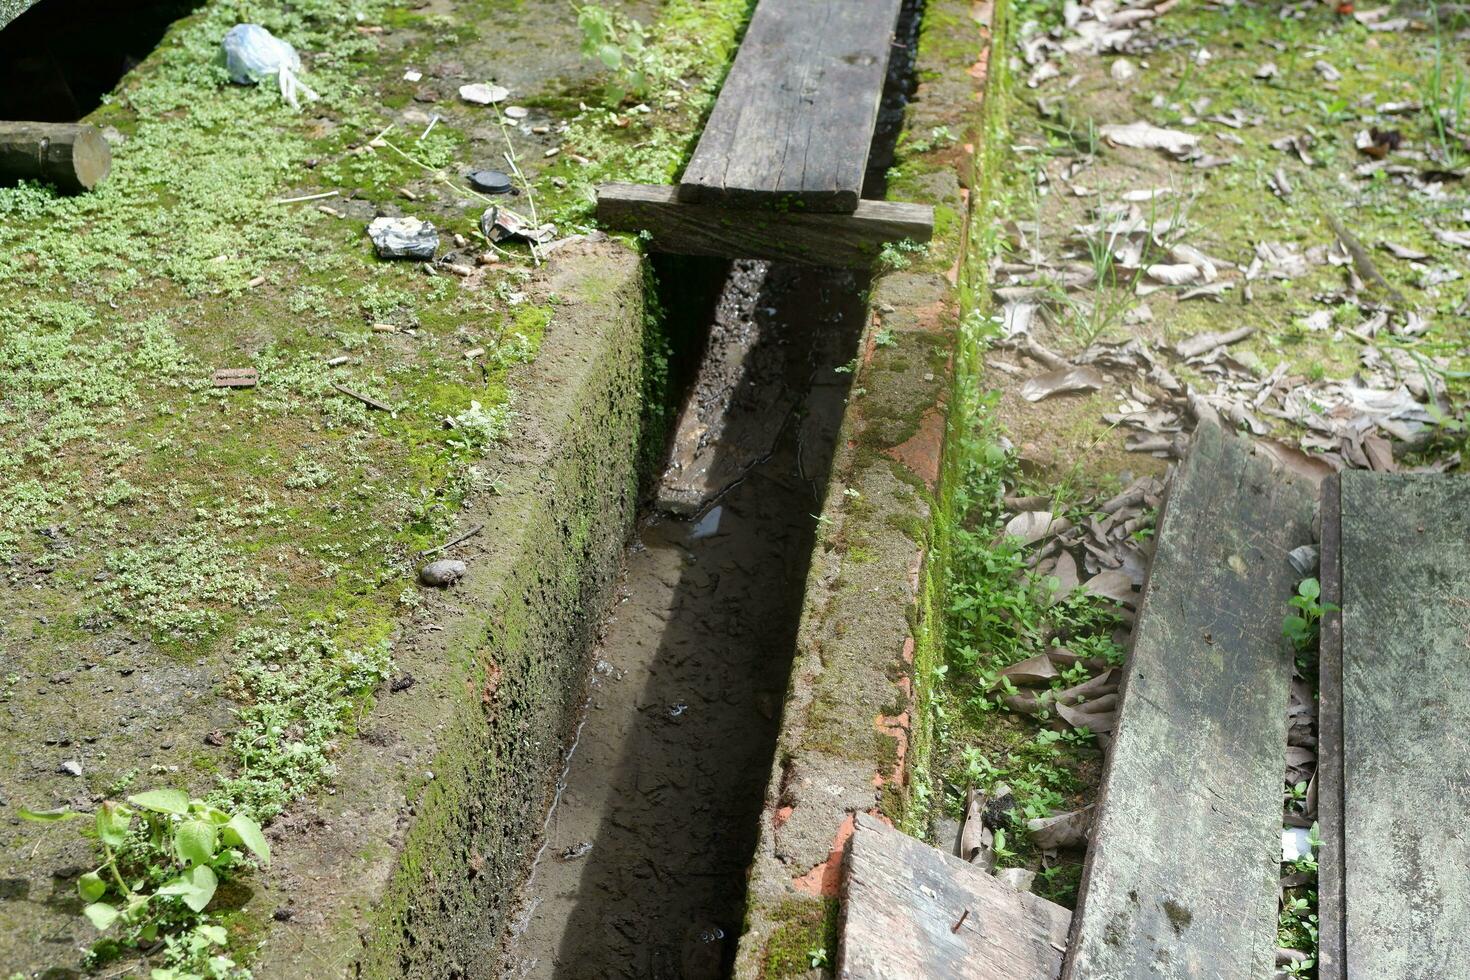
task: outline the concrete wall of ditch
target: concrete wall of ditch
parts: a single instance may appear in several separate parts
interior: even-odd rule
[[[802,627],[750,878],[746,920],[734,974],[743,980],[822,975],[835,964],[842,859],[856,812],[870,812],[903,827],[912,821],[908,777],[927,747],[914,741],[914,684],[932,651],[929,617],[939,574],[929,561],[935,514],[945,492],[939,481],[969,222],[969,201],[988,52],[990,4],[961,0],[930,0],[925,5],[916,67],[919,86],[908,108],[888,197],[931,204],[936,208],[935,239],[926,251],[893,254],[873,284],[869,319],[807,585]]]
[[[401,639],[396,668],[416,678],[411,689],[382,698],[340,759],[336,793],[322,797],[315,811],[293,820],[268,885],[300,912],[272,924],[257,963],[257,976],[457,977],[482,975],[504,923],[504,912],[537,834],[570,727],[580,706],[587,653],[605,606],[637,504],[644,313],[642,264],[635,252],[607,243],[566,249],[554,256],[535,288],[557,308],[540,353],[518,390],[516,428],[487,467],[500,476],[499,493],[468,501],[460,524],[485,523],[485,530],[454,553],[470,565],[464,583],[437,598],[436,630]]]

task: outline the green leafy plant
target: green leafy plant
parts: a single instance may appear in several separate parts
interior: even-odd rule
[[[648,33],[639,21],[596,4],[587,4],[576,8],[582,39],[581,51],[584,58],[598,61],[610,74],[604,90],[604,98],[609,106],[616,106],[631,98],[640,98],[648,95],[657,67],[647,45]]]
[[[245,975],[223,951],[228,938],[226,930],[204,915],[222,880],[246,864],[251,855],[263,864],[270,862],[270,847],[258,823],[244,812],[230,813],[176,789],[158,789],[128,796],[125,802],[103,801],[87,833],[95,839],[103,857],[99,867],[78,877],[78,893],[86,904],[81,912],[98,931],[110,935],[93,950],[102,960],[123,950],[149,947],[163,940],[167,967],[152,971],[153,980],[236,977]],[[82,816],[69,810],[39,812],[21,809],[18,815],[32,822],[56,823]]]
[[[1303,653],[1315,650],[1317,644],[1321,617],[1327,612],[1337,611],[1338,607],[1330,603],[1320,603],[1321,588],[1317,578],[1306,578],[1299,584],[1297,593],[1288,603],[1295,611],[1284,618],[1282,628],[1283,635],[1290,640],[1298,651]]]
[[[816,947],[811,949],[807,950],[807,957],[811,968],[817,968],[824,967],[829,965],[829,955],[825,947]]]

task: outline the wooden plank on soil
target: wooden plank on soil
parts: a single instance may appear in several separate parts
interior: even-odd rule
[[[842,934],[836,975],[843,980],[1046,980],[1057,977],[1070,920],[1069,911],[1035,895],[1012,888],[985,871],[894,830],[875,817],[859,813],[849,845]]]
[[[1470,739],[1470,480],[1431,476],[1348,472],[1341,474],[1341,751],[1334,762],[1342,771],[1342,861],[1339,865],[1345,948],[1336,976],[1397,980],[1470,976]]]
[[[1274,967],[1287,703],[1292,654],[1280,626],[1298,577],[1287,560],[1290,549],[1311,542],[1315,489],[1215,425],[1201,425],[1169,491],[1123,683],[1120,718],[1109,758],[1063,977],[1075,980],[1114,980],[1144,976],[1270,978]]]
[[[871,263],[885,243],[907,239],[925,243],[933,236],[933,208],[928,206],[886,201],[861,201],[853,213],[746,211],[680,201],[674,188],[653,185],[605,184],[598,187],[598,221],[617,230],[648,232],[653,250],[690,255],[755,258],[831,267],[865,267]]]
[[[1318,849],[1318,908],[1319,918],[1318,975],[1323,980],[1342,977],[1344,944],[1342,896],[1344,857],[1343,836],[1342,695],[1341,612],[1327,612],[1321,621],[1319,644],[1319,687],[1317,769],[1316,773],[1319,835],[1323,843]],[[1323,603],[1341,607],[1341,478],[1335,474],[1322,483],[1320,516],[1321,540],[1319,576]]]
[[[816,211],[852,212],[858,205],[901,0],[766,0],[759,4],[681,183],[679,196],[684,201]]]

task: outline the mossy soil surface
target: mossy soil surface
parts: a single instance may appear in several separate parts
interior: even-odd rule
[[[92,194],[70,199],[30,184],[0,190],[0,554],[8,586],[0,595],[0,663],[6,719],[3,798],[10,807],[92,809],[107,796],[172,785],[269,819],[333,779],[333,758],[394,675],[392,648],[401,625],[430,615],[415,576],[419,551],[445,542],[468,495],[491,496],[503,475],[483,460],[511,428],[520,374],[557,323],[559,302],[522,245],[489,250],[475,230],[486,201],[461,178],[471,168],[521,169],[527,179],[511,207],[557,223],[561,236],[589,230],[590,185],[599,178],[667,180],[707,104],[746,8],[737,2],[643,4],[629,11],[662,18],[649,35],[658,70],[639,111],[597,109],[601,82],[581,63],[575,11],[564,5],[491,0],[418,4],[318,2],[290,5],[214,2],[180,23],[89,120],[107,128],[115,156],[111,178]],[[95,935],[79,918],[73,878],[93,865],[92,846],[68,825],[46,828],[12,819],[4,826],[6,935],[0,962],[5,971],[71,965]],[[291,112],[273,86],[230,86],[216,60],[220,36],[236,22],[259,22],[298,47],[319,100]],[[467,275],[374,258],[363,228],[379,212],[428,218]],[[457,99],[458,85],[486,81],[506,86],[526,112],[518,121]],[[214,387],[213,371],[253,367],[260,383],[244,390]],[[230,918],[248,935],[256,910]]]
[[[1094,798],[1102,756],[1090,738],[1008,711],[993,685],[996,671],[1062,641],[1116,663],[1127,646],[1126,612],[1101,599],[1050,606],[1048,583],[999,531],[1020,497],[1037,494],[1048,510],[1086,523],[1099,503],[1140,476],[1163,475],[1172,450],[1130,452],[1142,430],[1120,418],[1170,404],[1171,396],[1142,370],[1110,369],[1097,389],[1028,401],[1022,383],[1049,369],[1026,352],[1035,344],[1068,359],[1100,345],[1140,341],[1182,385],[1225,405],[1240,385],[1274,377],[1280,385],[1235,424],[1290,447],[1289,462],[1321,473],[1340,465],[1453,467],[1462,444],[1470,262],[1466,74],[1470,43],[1465,24],[1421,5],[1337,15],[1332,5],[1237,3],[1217,6],[1186,1],[1131,26],[1132,34],[1089,42],[1088,29],[1121,8],[1013,3],[999,12],[974,221],[978,287],[968,303],[947,455],[945,656],[926,683],[937,782],[917,788],[939,813],[958,819],[965,789],[1006,782],[1021,804],[1006,825],[1004,864],[1041,866],[1024,818],[1079,807]],[[1328,416],[1333,385],[1375,387],[1415,399],[1421,422],[1382,430],[1393,457],[1369,457],[1313,428],[1303,411],[1277,411],[1291,391]],[[1164,248],[1135,268],[1122,256],[1126,234],[1111,238],[1105,228],[1128,217],[1173,229],[1172,239],[1216,258],[1214,295],[1187,296],[1194,283],[1166,286],[1144,269],[1183,261]],[[1199,144],[1193,160],[1110,142],[1106,128],[1140,122],[1187,134]],[[1230,367],[1188,362],[1168,349],[1188,337],[1245,326],[1255,332],[1230,348]],[[1034,890],[1066,905],[1073,903],[1081,865],[1064,856],[1044,873]],[[1306,258],[1285,276],[1250,271],[1263,243]],[[1366,252],[1381,282],[1339,242],[1327,216],[1336,216]],[[1019,302],[1034,304],[1028,338],[1013,331]],[[1283,919],[1283,945],[1303,943],[1296,919]],[[942,847],[955,825],[939,822]]]

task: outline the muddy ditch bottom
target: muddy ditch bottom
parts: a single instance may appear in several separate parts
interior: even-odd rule
[[[715,978],[728,974],[743,914],[745,884],[787,684],[818,513],[848,388],[848,374],[834,370],[852,359],[862,326],[861,283],[849,274],[736,262],[716,310],[706,361],[689,399],[688,418],[715,401],[727,406],[717,441],[702,452],[746,460],[741,477],[689,519],[651,512],[638,525],[618,593],[593,658],[586,714],[574,741],[539,853],[506,938],[500,976],[523,978]],[[738,340],[749,348],[749,357],[730,359],[727,347]]]

